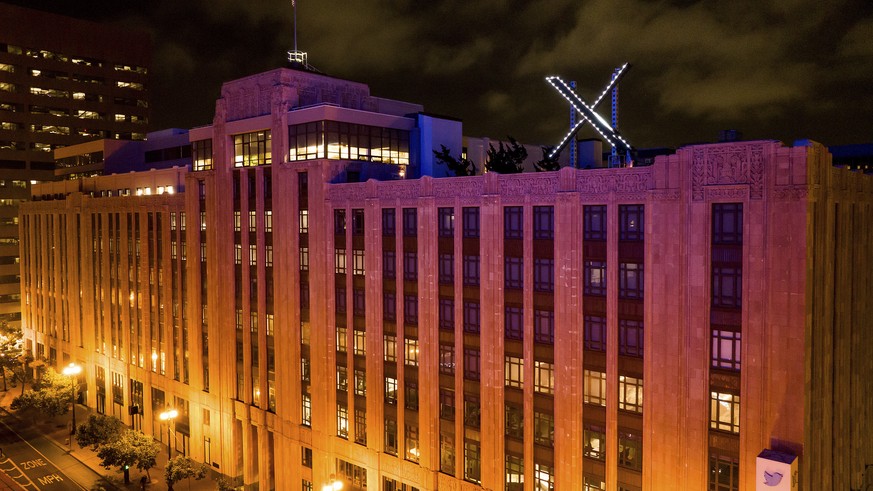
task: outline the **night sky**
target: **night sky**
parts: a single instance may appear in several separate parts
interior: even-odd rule
[[[716,140],[720,129],[739,129],[747,139],[766,138],[789,142],[806,137],[828,144],[873,143],[873,2],[804,0],[660,1],[644,0],[298,0],[298,43],[312,65],[326,74],[369,84],[372,95],[424,104],[426,112],[462,118],[467,136],[513,137],[529,143],[556,144],[568,128],[568,105],[543,79],[549,74],[578,81],[577,93],[590,103],[615,69],[626,61],[633,65],[621,83],[619,129],[635,147],[675,146]],[[7,2],[92,20],[115,22],[151,31],[155,49],[152,71],[153,128],[191,127],[210,123],[221,82],[285,65],[285,52],[293,46],[291,0],[195,0],[111,1],[28,0]],[[608,117],[608,101],[603,101],[600,113]],[[579,137],[597,136],[589,127]]]

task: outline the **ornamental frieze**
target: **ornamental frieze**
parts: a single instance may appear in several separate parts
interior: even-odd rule
[[[764,149],[761,143],[746,145],[736,145],[694,149],[692,160],[691,176],[692,184],[692,199],[696,201],[704,200],[706,186],[715,186],[748,185],[750,199],[761,199],[763,195],[764,165]]]

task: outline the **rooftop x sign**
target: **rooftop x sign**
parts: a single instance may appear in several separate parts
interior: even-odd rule
[[[619,133],[615,128],[594,110],[604,98],[615,86],[630,65],[626,63],[617,71],[593,104],[589,105],[577,95],[569,85],[560,78],[555,76],[545,78],[570,104],[581,115],[581,120],[567,133],[558,146],[553,149],[550,158],[554,158],[568,143],[586,121],[612,146],[617,148],[621,153],[632,154],[634,149]]]

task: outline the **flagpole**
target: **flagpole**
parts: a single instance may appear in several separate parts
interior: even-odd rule
[[[292,0],[292,5],[294,13],[294,51],[296,52],[298,51],[297,38],[297,27],[296,6],[296,0]]]

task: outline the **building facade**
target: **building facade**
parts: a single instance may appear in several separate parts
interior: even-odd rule
[[[31,182],[52,180],[55,167],[52,151],[58,148],[99,138],[143,138],[147,130],[149,113],[148,76],[152,41],[147,33],[114,27],[0,3],[0,318],[16,325],[20,319],[20,307],[17,204],[28,197]]]
[[[873,184],[870,177],[831,167],[825,147],[812,142],[757,141],[687,146],[647,167],[450,178],[418,177],[437,143],[461,146],[452,123],[434,119],[413,106],[371,97],[366,86],[283,68],[225,84],[212,126],[190,130],[194,168],[161,170],[40,185],[33,193],[44,199],[22,205],[24,320],[27,349],[56,366],[73,360],[86,367],[86,403],[162,440],[167,431],[156,415],[169,405],[182,413],[173,430],[175,448],[254,489],[314,489],[338,478],[350,489],[421,490],[755,490],[762,479],[755,457],[768,448],[797,459],[799,472],[785,478],[802,490],[859,488],[872,457],[871,358],[869,285]],[[108,194],[105,190],[147,188],[151,191]]]

